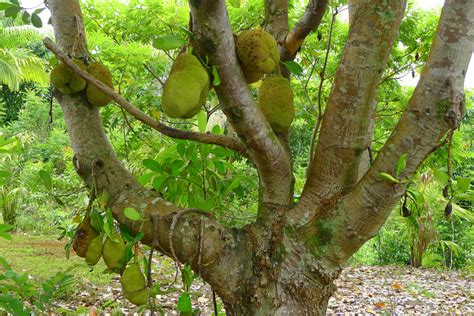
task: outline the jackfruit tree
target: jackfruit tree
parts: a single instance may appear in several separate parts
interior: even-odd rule
[[[221,298],[229,315],[323,315],[335,287],[333,283],[351,255],[378,232],[420,165],[447,134],[458,127],[465,113],[464,80],[474,45],[474,2],[470,0],[446,0],[432,46],[420,80],[398,124],[373,162],[369,161],[369,148],[373,140],[376,92],[406,9],[406,0],[349,0],[349,33],[321,122],[316,127],[318,136],[309,160],[306,182],[300,200],[293,200],[294,181],[289,133],[294,115],[293,96],[286,62],[294,60],[308,35],[318,29],[329,0],[310,0],[299,21],[290,30],[288,18],[288,0],[264,0],[265,16],[263,28],[239,32],[231,29],[225,0],[189,0],[191,41],[177,60],[166,83],[162,97],[163,112],[171,117],[186,118],[195,115],[206,101],[214,77],[220,82],[213,85],[222,110],[235,133],[220,135],[171,128],[143,113],[111,89],[112,81],[106,69],[90,70],[85,30],[79,0],[47,0],[57,44],[45,39],[45,44],[67,67],[56,83],[55,97],[62,108],[75,154],[74,166],[86,184],[99,195],[106,193],[113,217],[133,234],[144,233],[141,242],[189,266],[204,279]],[[166,136],[226,147],[237,152],[251,162],[258,171],[259,207],[256,221],[241,228],[232,228],[219,224],[210,213],[194,209],[182,209],[163,199],[159,192],[142,187],[120,161],[109,142],[102,125],[99,106],[107,104],[112,99],[125,111]],[[122,273],[122,283],[126,298],[142,305],[150,296],[140,266],[132,262]],[[80,228],[82,239],[77,240],[78,252],[92,263],[96,262],[103,238],[85,223]],[[117,254],[123,251],[123,241],[107,241],[103,245],[103,257],[112,266],[117,266]],[[133,221],[124,212],[131,208],[141,211],[144,221]],[[252,94],[248,84],[262,79],[258,97]],[[85,61],[89,74],[70,58]],[[87,99],[81,91],[81,78],[87,82]],[[86,247],[97,243],[88,255]],[[399,163],[404,156],[402,169]]]

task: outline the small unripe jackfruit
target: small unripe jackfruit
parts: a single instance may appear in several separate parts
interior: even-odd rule
[[[85,259],[87,264],[91,266],[96,265],[100,259],[102,255],[103,244],[102,241],[102,235],[100,235],[93,239],[89,246],[87,250]]]
[[[103,245],[102,254],[105,264],[111,269],[115,269],[120,268],[121,264],[120,262],[123,257],[125,253],[125,244],[120,234],[114,234],[113,240],[109,237],[107,237]]]
[[[210,81],[209,76],[206,70],[195,56],[190,53],[184,53],[178,56],[172,68],[169,76],[164,86],[162,98],[161,102],[163,111],[168,117],[185,119],[196,115],[204,104],[208,95],[210,86]]]
[[[289,129],[295,115],[294,103],[293,102],[294,95],[288,79],[281,77],[270,77],[263,81],[259,89],[258,98],[258,105],[275,132],[282,132]]]
[[[83,258],[86,257],[87,250],[89,246],[95,237],[96,238],[99,234],[91,227],[90,221],[87,216],[81,223],[76,230],[73,239],[72,246],[77,255]]]
[[[81,91],[85,89],[87,84],[86,81],[81,78],[63,63],[59,63],[52,71],[50,76],[52,84],[60,91],[64,94],[70,94],[75,93]],[[73,59],[73,62],[83,70],[86,70],[86,67],[82,61],[78,59]]]
[[[241,64],[243,72],[249,84],[258,81],[264,74],[268,74],[274,71],[278,66],[280,58],[277,43],[271,34],[261,29],[254,29],[250,30],[244,31],[237,36],[235,40],[236,44],[236,50],[237,56]]]
[[[121,277],[121,283],[124,296],[132,303],[136,305],[143,305],[147,303],[150,296],[150,292],[147,286],[145,278],[140,268],[138,263],[132,263],[126,268]]]
[[[99,62],[92,62],[87,68],[87,72],[94,77],[111,88],[113,89],[113,80],[112,76],[110,72],[106,66]],[[91,104],[95,106],[100,107],[107,105],[111,100],[111,98],[100,91],[98,88],[91,84],[88,84],[86,91],[86,95],[88,100]]]

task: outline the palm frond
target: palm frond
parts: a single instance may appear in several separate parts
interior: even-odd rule
[[[17,47],[26,46],[30,42],[36,40],[41,40],[41,34],[33,26],[25,25],[23,26],[13,26],[4,28],[0,28],[0,48],[13,48]]]
[[[42,59],[35,56],[23,49],[16,48],[8,49],[0,49],[0,60],[1,64],[0,73],[0,83],[6,84],[10,89],[14,90],[18,89],[21,82],[29,81],[33,81],[45,86],[48,84],[48,75],[43,67],[45,63]]]
[[[20,79],[19,81],[18,72],[16,68],[16,67],[7,61],[6,58],[3,58],[2,50],[0,50],[0,84],[4,84],[8,86],[9,88],[13,90],[17,90],[19,87]]]

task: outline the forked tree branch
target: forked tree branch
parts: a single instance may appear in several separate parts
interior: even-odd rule
[[[203,143],[216,145],[231,149],[245,156],[247,156],[245,147],[238,138],[227,136],[208,133],[202,133],[193,131],[176,129],[168,126],[154,119],[141,111],[129,102],[118,93],[80,68],[53,43],[49,38],[44,38],[44,45],[61,61],[74,71],[79,76],[102,91],[105,94],[113,99],[118,105],[135,118],[140,121],[161,133],[172,138],[197,141]]]
[[[329,0],[310,0],[300,20],[287,35],[281,45],[280,53],[283,61],[293,60],[305,39],[311,32],[317,29],[324,15]]]
[[[417,169],[437,145],[441,138],[449,131],[457,128],[465,113],[464,80],[474,46],[474,2],[462,0],[447,0],[443,8],[436,36],[432,46],[429,58],[417,86],[405,112],[371,167],[354,189],[340,203],[337,241],[331,250],[332,262],[343,262],[363,244],[377,233],[389,215],[393,207],[406,190],[407,183],[415,174]],[[382,172],[396,176],[397,163],[402,154],[407,154],[406,166],[398,177],[399,184],[382,180],[379,175]]]

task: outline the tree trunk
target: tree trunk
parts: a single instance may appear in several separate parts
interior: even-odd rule
[[[253,259],[255,266],[253,275],[241,284],[234,300],[223,301],[228,314],[233,315],[325,315],[329,299],[337,287],[332,283],[339,276],[340,268],[331,266],[316,259],[297,241],[285,238],[284,240],[271,255],[262,255],[256,254]]]
[[[273,283],[264,287],[260,287],[260,295],[248,297],[245,293],[234,302],[223,302],[228,315],[325,315],[326,313],[328,302],[333,292],[333,287],[329,284],[322,284],[314,280],[305,284],[300,284],[298,288],[288,289],[286,292],[281,289],[277,290],[278,286]]]

